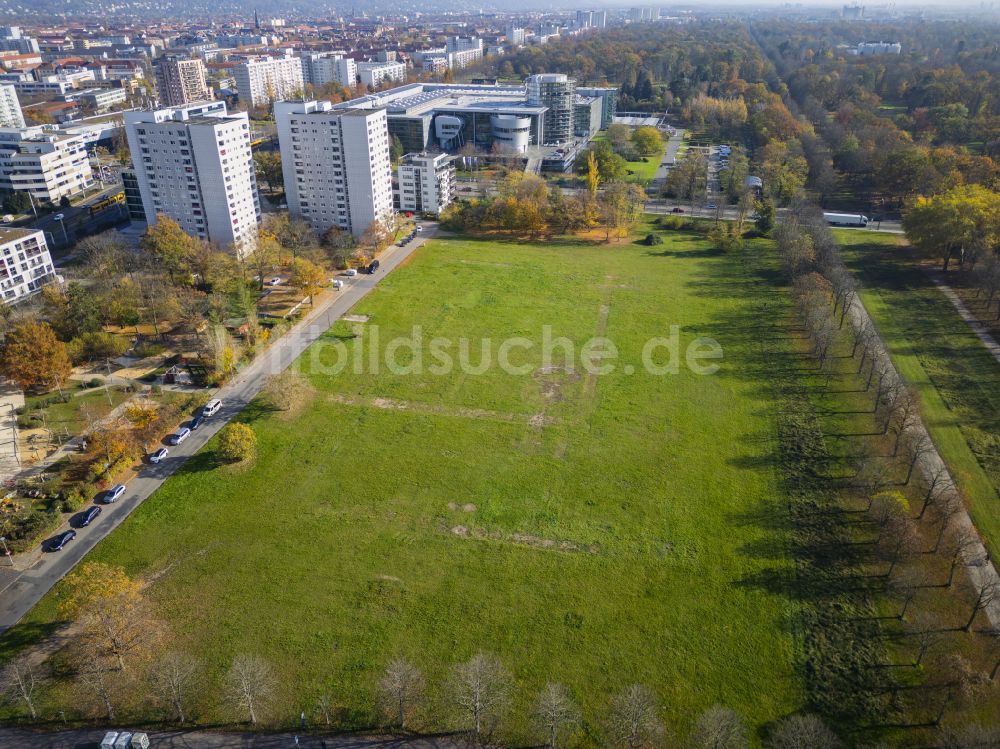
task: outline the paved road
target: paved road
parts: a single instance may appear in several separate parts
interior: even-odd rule
[[[374,275],[359,275],[340,293],[326,304],[316,309],[259,357],[216,394],[224,403],[223,408],[183,443],[170,449],[170,456],[158,465],[147,465],[129,484],[126,493],[115,504],[105,505],[103,513],[93,525],[77,530],[77,537],[63,551],[44,554],[40,560],[24,571],[4,570],[0,582],[0,632],[6,631],[24,616],[53,585],[73,568],[95,545],[115,528],[189,458],[259,393],[268,376],[282,372],[311,344],[373,288],[383,276],[395,268],[436,232],[432,225],[427,225],[422,235],[404,248],[393,246],[380,257],[380,270]]]
[[[296,745],[294,734],[214,733],[199,731],[170,731],[166,732],[149,732],[150,749],[293,749],[297,746],[301,749],[463,749],[467,745],[450,736],[440,737],[436,736],[407,738],[342,736],[300,736]],[[96,749],[106,732],[102,730],[73,730],[48,733],[19,729],[0,729],[0,746],[4,749]]]

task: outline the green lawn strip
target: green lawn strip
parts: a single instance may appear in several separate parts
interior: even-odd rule
[[[898,248],[895,237],[843,229],[836,233],[845,250],[845,258],[862,282],[861,297],[880,330],[901,375],[919,392],[923,416],[935,443],[963,492],[975,523],[994,555],[1000,551],[1000,521],[998,487],[1000,480],[1000,461],[997,448],[1000,443],[1000,367],[946,298],[920,269],[910,264]]]
[[[44,424],[54,432],[61,433],[65,430],[68,434],[73,435],[81,433],[91,421],[102,418],[112,411],[118,405],[132,396],[117,387],[109,387],[107,391],[102,387],[76,395],[70,389],[66,392],[73,396],[65,403],[53,401],[44,407],[45,415]],[[26,411],[30,411],[35,404],[44,399],[53,399],[54,393],[50,393],[44,396],[29,396],[26,400]]]
[[[802,706],[794,631],[799,605],[782,592],[746,583],[767,570],[786,575],[793,569],[782,540],[747,517],[763,514],[783,489],[773,454],[778,403],[745,368],[754,342],[745,333],[755,324],[738,258],[720,254],[690,235],[664,234],[666,244],[655,248],[559,241],[538,245],[453,239],[432,241],[353,310],[369,322],[339,324],[302,361],[318,393],[294,423],[253,406],[244,415],[259,437],[259,459],[250,469],[218,469],[210,443],[89,556],[147,578],[162,573],[147,591],[179,646],[204,659],[214,685],[235,653],[253,652],[272,660],[287,685],[271,720],[288,725],[319,691],[330,691],[342,707],[343,727],[370,728],[373,684],[387,661],[403,653],[425,669],[435,698],[449,665],[482,649],[496,652],[516,675],[518,686],[511,740],[530,741],[527,717],[535,693],[550,679],[564,682],[581,703],[595,737],[610,696],[627,683],[646,682],[657,690],[672,728],[683,733],[698,712],[719,701],[735,708],[757,728]],[[537,373],[540,346],[511,358],[536,370],[528,375],[413,374],[332,372],[338,343],[349,358],[377,324],[383,345],[418,325],[425,340],[522,336],[539,343],[543,324],[579,345],[603,328],[620,350],[619,362],[639,366],[644,341],[678,326],[682,349],[699,334],[716,337],[726,353],[718,376],[610,373],[595,384],[564,372]],[[58,587],[2,642],[9,651],[48,629],[55,616]],[[201,720],[226,719],[207,688]],[[123,719],[147,714],[134,703],[122,708]],[[66,686],[45,698],[65,707]],[[539,413],[547,420],[541,429],[528,421]]]

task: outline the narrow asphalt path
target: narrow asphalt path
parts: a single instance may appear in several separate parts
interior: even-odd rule
[[[318,307],[216,393],[224,405],[220,411],[180,445],[171,447],[169,457],[157,465],[148,465],[128,484],[126,492],[115,504],[104,505],[102,515],[89,527],[77,529],[77,537],[62,551],[43,554],[39,561],[21,572],[7,569],[0,582],[0,635],[14,625],[101,540],[122,523],[129,514],[159,488],[186,460],[197,452],[227,423],[241,411],[263,388],[268,377],[283,371],[290,365],[337,320],[373,289],[380,279],[404,261],[427,240],[436,234],[436,230],[428,224],[421,235],[406,247],[392,246],[381,255],[379,271],[372,275],[358,274],[344,290],[324,305]]]
[[[996,360],[1000,363],[1000,345],[986,326],[981,323],[970,311],[955,291],[949,286],[940,280],[933,278],[934,283],[951,302],[961,317]]]
[[[451,736],[391,737],[333,736],[300,735],[296,744],[296,734],[220,733],[200,731],[168,731],[164,732],[147,732],[151,749],[294,749],[298,747],[302,749],[461,749],[466,745]],[[50,733],[23,729],[0,729],[0,746],[4,749],[96,749],[107,731],[87,729],[59,731]]]

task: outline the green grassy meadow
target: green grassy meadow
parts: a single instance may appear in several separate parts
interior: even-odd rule
[[[837,236],[845,250],[845,259],[862,283],[861,297],[890,349],[895,365],[920,395],[922,412],[935,443],[960,486],[976,524],[995,555],[1000,554],[1000,514],[996,513],[1000,496],[1000,367],[946,298],[933,284],[930,278],[906,253],[893,235],[839,229]]]
[[[292,421],[261,403],[244,414],[259,438],[259,458],[244,471],[217,467],[210,448],[200,453],[89,556],[151,581],[146,591],[179,647],[199,656],[217,681],[236,654],[257,653],[275,664],[286,686],[270,722],[289,725],[321,692],[336,695],[343,727],[371,727],[374,684],[388,660],[403,654],[424,669],[434,698],[449,666],[481,650],[496,652],[516,677],[518,692],[509,734],[516,741],[530,741],[527,717],[534,695],[548,681],[564,682],[582,705],[593,744],[612,694],[637,681],[656,688],[671,728],[682,735],[699,712],[716,702],[729,705],[758,727],[801,708],[803,692],[797,664],[796,602],[750,580],[792,566],[780,537],[756,520],[782,498],[783,486],[773,456],[778,402],[750,369],[755,321],[740,257],[722,255],[694,236],[667,233],[662,247],[555,240],[541,244],[439,238],[423,248],[354,309],[367,323],[338,323],[300,363],[317,390],[310,405]],[[377,330],[383,345],[416,325],[426,341],[438,336],[472,341],[471,362],[479,362],[479,341],[521,336],[536,344],[509,356],[526,374],[448,372],[418,374],[333,372],[338,349],[349,356]],[[651,375],[640,366],[643,344],[678,325],[681,355],[697,336],[713,336],[725,350],[718,373]],[[596,334],[609,337],[620,350],[615,373],[595,377],[559,370],[541,371],[540,344],[546,324],[577,347]],[[58,588],[6,640],[7,648],[25,645],[55,617]],[[225,721],[230,716],[207,697],[198,718]]]

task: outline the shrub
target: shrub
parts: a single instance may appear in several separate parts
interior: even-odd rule
[[[659,245],[663,244],[663,239],[658,235],[654,233],[648,233],[643,241],[646,246],[652,246]]]
[[[253,458],[256,451],[256,435],[248,425],[238,422],[233,422],[224,427],[219,434],[219,442],[218,451],[221,458],[228,462],[244,462]]]
[[[100,378],[94,377],[87,382],[87,386],[91,388],[101,387],[104,383]]]

